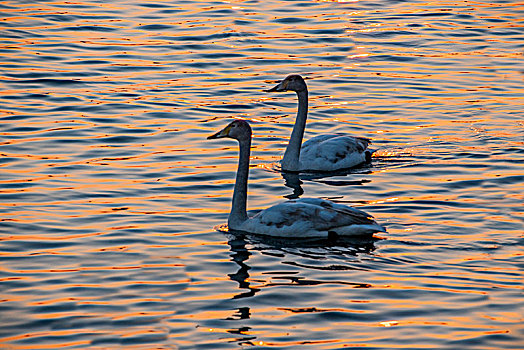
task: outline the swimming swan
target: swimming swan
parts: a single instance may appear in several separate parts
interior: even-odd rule
[[[252,133],[251,128],[245,120],[235,120],[220,131],[208,137],[208,139],[229,138],[236,139],[239,143],[239,161],[232,201],[232,205],[228,220],[228,229],[288,238],[297,237],[317,237],[330,238],[338,235],[345,236],[371,235],[375,232],[385,232],[385,229],[375,222],[372,216],[360,210],[326,200],[313,198],[307,198],[285,201],[259,212],[252,217],[248,217],[246,210],[248,173],[249,172],[250,152]]]
[[[274,92],[295,91],[298,97],[298,111],[296,119],[287,148],[281,161],[282,170],[299,172],[302,171],[332,171],[350,168],[365,162],[370,162],[372,151],[367,148],[371,141],[370,139],[337,134],[331,135],[320,135],[312,138],[302,144],[303,137],[306,123],[308,108],[308,91],[307,86],[303,78],[299,75],[295,75],[288,76],[277,85],[265,92]]]

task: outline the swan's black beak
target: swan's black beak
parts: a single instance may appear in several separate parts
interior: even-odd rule
[[[286,80],[279,82],[279,84],[278,84],[272,88],[267,90],[263,90],[266,92],[282,92],[287,91],[287,81]]]
[[[229,135],[230,125],[228,125],[228,126],[216,133],[207,137],[208,141],[210,139],[215,139],[228,137]]]

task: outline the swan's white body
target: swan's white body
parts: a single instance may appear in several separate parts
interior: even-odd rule
[[[354,236],[371,235],[376,232],[385,232],[384,228],[374,221],[372,217],[363,211],[327,200],[312,198],[306,198],[286,201],[261,211],[249,218],[246,211],[247,193],[247,184],[249,168],[249,162],[251,139],[251,129],[246,121],[236,120],[231,123],[225,128],[208,138],[215,138],[230,137],[238,140],[240,148],[239,155],[239,162],[232,202],[232,206],[228,221],[229,229],[259,234],[289,238],[317,237],[328,238],[334,236]]]
[[[299,159],[299,171],[327,171],[327,172],[350,168],[368,161],[371,153],[367,148],[371,140],[365,138],[353,137],[345,135],[331,135],[319,135],[308,140],[302,144]]]
[[[347,135],[320,135],[308,140],[302,144],[303,137],[307,118],[308,106],[308,93],[307,86],[303,78],[299,75],[291,75],[267,92],[282,91],[296,91],[298,99],[298,110],[296,119],[290,139],[281,162],[282,170],[299,172],[302,171],[325,171],[327,172],[350,168],[366,162],[370,162],[372,151],[367,148],[371,142],[368,138],[355,137]]]
[[[359,236],[366,235],[385,230],[373,220],[371,216],[360,210],[326,200],[313,198],[304,198],[283,202],[268,208],[247,219],[237,229],[244,231],[280,237],[322,237],[327,238],[333,235],[346,236]]]

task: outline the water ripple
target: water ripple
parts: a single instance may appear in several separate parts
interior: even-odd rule
[[[37,4],[3,3],[0,88],[0,214],[1,347],[17,349],[71,348],[192,349],[246,347],[337,349],[342,347],[472,349],[516,348],[522,343],[523,328],[518,308],[522,303],[523,162],[522,81],[522,12],[517,2],[477,3],[347,1],[218,3],[214,2],[42,2]],[[288,240],[215,232],[212,228],[227,221],[237,161],[237,145],[228,139],[208,143],[205,138],[234,118],[249,119],[254,129],[248,208],[254,212],[292,196],[323,197],[367,210],[389,231],[373,240]],[[372,164],[336,174],[281,175],[276,166],[288,140],[296,111],[295,95],[262,92],[289,73],[302,73],[310,86],[307,138],[323,133],[350,133],[372,138],[376,151]]]

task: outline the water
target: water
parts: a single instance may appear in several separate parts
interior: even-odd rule
[[[516,1],[477,2],[371,1],[325,2],[293,1],[198,2],[82,1],[2,2],[0,142],[1,164],[1,347],[5,349],[233,349],[245,348],[310,349],[368,348],[524,349],[522,274],[524,152],[522,19],[524,10]],[[366,210],[389,231],[372,240],[290,241],[224,234],[213,229],[227,220],[236,166],[237,144],[229,140],[206,141],[206,137],[226,125],[233,118],[250,119],[254,132],[248,208],[260,209],[294,195],[328,198]],[[310,107],[306,139],[321,133],[346,132],[372,138],[377,151],[372,165],[327,178],[285,179],[273,169],[287,142],[294,119],[296,99],[293,93],[269,94],[262,92],[290,73],[300,73],[309,79]]]

